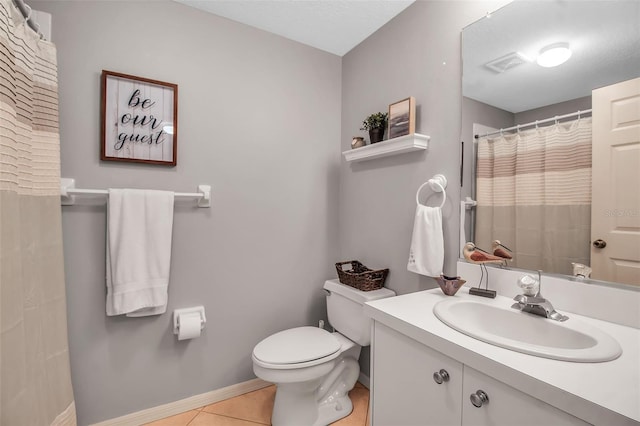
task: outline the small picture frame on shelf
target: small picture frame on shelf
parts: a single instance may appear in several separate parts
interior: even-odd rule
[[[155,80],[103,70],[101,77],[102,100],[101,107],[101,160],[108,161],[130,162],[172,166],[177,166],[177,85]]]
[[[388,138],[391,139],[415,133],[415,97],[409,97],[407,98],[389,105],[388,130]]]

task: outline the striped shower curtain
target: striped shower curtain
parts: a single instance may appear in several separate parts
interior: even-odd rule
[[[25,24],[24,19],[9,0],[0,0],[0,424],[9,426],[44,425],[76,425],[76,420],[69,364],[60,202],[60,173],[56,52],[52,43],[43,41]]]
[[[510,134],[481,137],[478,142],[477,175],[477,204],[475,242],[478,247],[489,250],[493,240],[499,240],[514,252],[514,259],[510,265],[520,268],[565,274],[572,274],[572,262],[590,265],[591,183],[591,117]]]

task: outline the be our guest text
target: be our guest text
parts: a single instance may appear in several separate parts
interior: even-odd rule
[[[165,133],[161,126],[163,122],[161,118],[144,114],[144,111],[153,106],[156,103],[149,98],[141,99],[139,89],[135,89],[128,102],[128,107],[133,108],[140,107],[143,112],[137,114],[128,112],[123,114],[119,118],[119,123],[123,125],[132,124],[133,128],[132,132],[122,132],[118,134],[117,142],[113,145],[115,150],[121,150],[126,142],[138,143],[151,145],[154,144],[158,145],[164,141]],[[146,134],[136,133],[146,127],[150,131]]]

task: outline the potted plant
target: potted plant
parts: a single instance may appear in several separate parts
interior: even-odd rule
[[[386,127],[387,127],[388,113],[377,112],[368,116],[363,122],[362,126],[360,130],[367,130],[369,133],[370,141],[373,145],[373,143],[380,142],[383,138]]]

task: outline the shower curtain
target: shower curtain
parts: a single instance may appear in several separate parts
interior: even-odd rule
[[[10,0],[0,0],[0,424],[9,426],[42,425],[76,425],[76,419],[71,380],[68,348],[60,202],[60,174],[56,51],[52,44],[41,40],[25,23],[24,19]]]
[[[481,137],[478,142],[477,173],[477,204],[475,242],[478,247],[489,250],[493,240],[498,240],[513,251],[514,258],[510,265],[521,268],[566,274],[572,274],[572,262],[590,264],[591,184],[591,118],[581,118],[572,121],[510,134]]]

